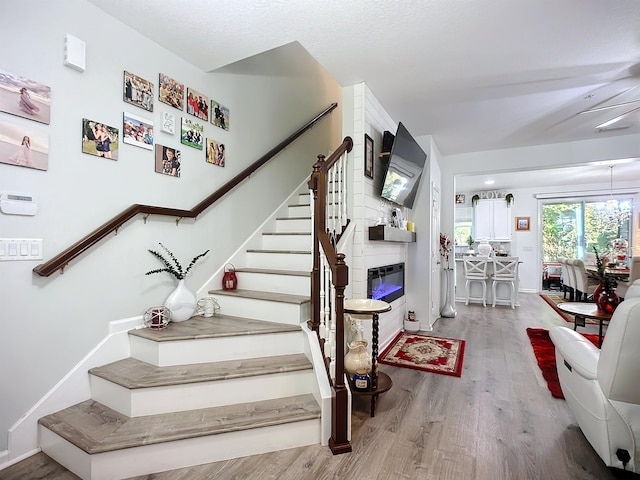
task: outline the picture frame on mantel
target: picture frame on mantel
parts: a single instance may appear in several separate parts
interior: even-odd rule
[[[519,231],[529,231],[530,229],[530,217],[516,217],[516,230]]]
[[[373,179],[374,177],[374,142],[372,138],[365,134],[364,147],[364,172],[366,177]]]

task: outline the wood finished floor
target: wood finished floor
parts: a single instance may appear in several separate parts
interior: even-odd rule
[[[514,310],[506,306],[488,307],[457,304],[458,316],[439,320],[431,334],[467,340],[462,377],[458,378],[381,365],[380,369],[391,376],[394,384],[392,389],[380,396],[375,418],[369,418],[369,403],[367,398],[354,398],[352,453],[334,456],[327,447],[313,446],[220,462],[135,478],[135,480],[260,479],[296,480],[301,479],[343,479],[498,480],[610,480],[633,477],[607,469],[586,441],[564,401],[551,396],[537,366],[525,329],[531,327],[570,326],[536,294],[520,294],[521,306]],[[0,470],[0,480],[45,478],[59,480],[76,479],[59,473],[39,477],[36,468],[30,473],[27,460],[20,471]],[[598,327],[589,325],[580,331],[595,332]]]

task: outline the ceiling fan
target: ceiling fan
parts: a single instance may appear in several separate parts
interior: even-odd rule
[[[640,110],[640,106],[637,106],[636,104],[640,103],[640,99],[631,100],[615,104],[603,105],[602,104],[638,88],[637,86],[630,87],[598,103],[596,106],[588,108],[578,113],[581,114],[594,113],[625,106],[636,105],[632,108],[610,119],[595,126],[595,129],[599,131],[604,131],[616,129],[622,129],[631,127],[631,124],[615,125],[617,123],[635,112]],[[593,93],[584,98],[593,98]]]

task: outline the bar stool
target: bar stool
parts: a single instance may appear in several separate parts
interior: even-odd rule
[[[493,259],[494,270],[492,286],[493,300],[492,308],[496,306],[496,301],[510,302],[511,308],[515,308],[516,287],[516,283],[518,276],[519,257],[497,257]],[[501,282],[507,284],[510,288],[510,295],[508,298],[499,300],[497,298],[496,290],[497,284]]]
[[[465,279],[466,295],[466,300],[465,305],[468,305],[470,300],[475,301],[481,301],[486,308],[486,282],[489,278],[487,273],[488,257],[480,257],[464,256],[463,259]],[[471,284],[476,281],[482,285],[482,297],[475,297],[471,296]]]

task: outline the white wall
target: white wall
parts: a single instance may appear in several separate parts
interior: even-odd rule
[[[428,155],[423,176],[413,209],[412,214],[416,227],[416,242],[408,246],[408,303],[416,313],[416,318],[421,322],[421,330],[431,330],[435,322],[439,317],[439,313],[444,300],[441,296],[444,292],[444,270],[438,282],[434,284],[431,277],[432,267],[440,261],[438,240],[439,232],[434,232],[431,224],[432,218],[433,188],[440,190],[441,174],[439,163],[441,155],[431,136],[422,136],[415,139]]]
[[[364,83],[344,88],[345,114],[343,121],[343,134],[353,137],[354,147],[350,167],[350,180],[353,202],[350,206],[350,218],[357,223],[354,236],[353,259],[346,259],[350,269],[350,287],[346,294],[353,298],[367,298],[367,269],[402,262],[407,263],[407,245],[402,243],[375,241],[368,240],[368,227],[376,224],[378,218],[382,216],[390,217],[390,203],[382,200],[375,186],[380,185],[382,172],[379,156],[381,151],[383,134],[385,130],[395,133],[397,125]],[[401,327],[407,308],[406,295],[391,303],[392,311],[380,315],[379,343],[381,347],[390,342]],[[364,136],[365,132],[374,140],[374,179],[370,179],[364,175]],[[405,218],[412,219],[412,210],[404,209]],[[369,343],[371,339],[370,328],[365,327],[365,335]]]
[[[26,0],[6,3],[1,7],[0,69],[51,86],[51,124],[44,125],[0,112],[0,120],[45,132],[50,138],[48,172],[0,164],[0,192],[28,192],[40,200],[40,212],[32,218],[0,214],[1,238],[43,238],[46,261],[133,203],[189,209],[334,101],[341,102],[341,87],[310,59],[306,75],[206,73],[190,65],[83,0],[52,2]],[[109,322],[142,314],[149,306],[163,302],[176,284],[169,275],[143,275],[159,264],[147,251],[161,241],[185,262],[206,249],[212,250],[186,281],[195,292],[248,236],[308,174],[317,153],[323,153],[340,142],[341,111],[337,110],[324,122],[196,220],[182,220],[178,226],[172,218],[136,218],[69,265],[63,273],[44,278],[31,273],[38,262],[0,262],[0,300],[3,328],[0,338],[0,452],[7,447],[6,431],[106,335]],[[227,144],[226,168],[206,164],[204,152],[180,145],[178,134],[170,136],[155,129],[156,142],[177,147],[182,151],[182,177],[176,178],[154,173],[153,152],[120,143],[118,162],[81,153],[81,118],[89,118],[121,128],[123,110],[160,123],[160,111],[171,110],[178,120],[185,114],[155,100],[153,114],[122,102],[123,70],[142,76],[157,85],[159,72],[168,75],[230,107],[230,131],[206,123],[205,135]],[[81,73],[63,66],[63,40],[66,32],[86,41],[86,71]]]

